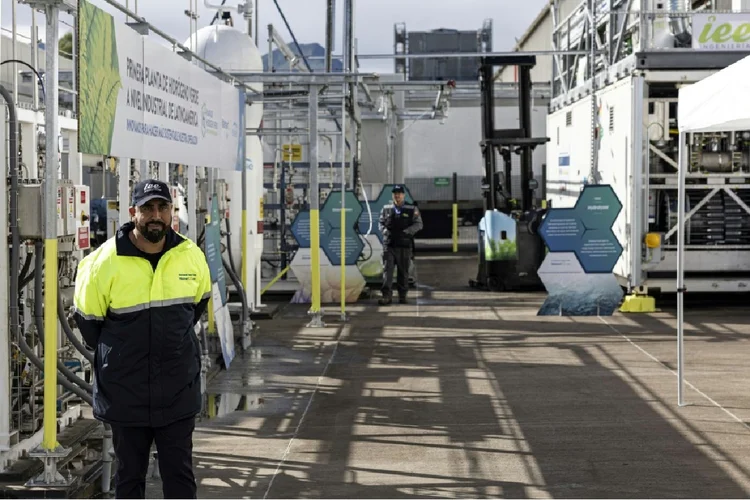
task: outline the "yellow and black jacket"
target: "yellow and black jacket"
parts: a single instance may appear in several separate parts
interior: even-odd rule
[[[85,342],[95,351],[94,416],[105,422],[129,426],[164,426],[176,421],[195,416],[201,409],[200,378],[201,359],[198,340],[194,332],[195,325],[206,308],[211,289],[210,273],[204,254],[196,244],[173,231],[168,230],[163,254],[154,265],[130,242],[129,233],[135,228],[132,222],[119,228],[117,235],[81,261],[78,267],[75,290],[75,318]]]

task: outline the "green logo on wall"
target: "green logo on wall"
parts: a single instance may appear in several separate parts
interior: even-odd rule
[[[714,24],[718,18],[714,15],[710,15],[706,23],[698,37],[698,41],[702,44],[711,43],[717,43],[721,44],[730,42],[741,43],[745,43],[750,42],[750,22],[739,22],[735,23],[729,22],[723,22],[718,24]]]

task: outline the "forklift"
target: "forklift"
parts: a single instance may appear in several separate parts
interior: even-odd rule
[[[472,288],[491,291],[535,291],[544,289],[537,272],[545,256],[545,245],[538,231],[547,208],[537,207],[534,194],[539,185],[533,177],[532,153],[536,147],[550,142],[548,137],[532,138],[531,97],[531,70],[536,64],[536,56],[518,55],[481,58],[479,71],[481,99],[482,139],[480,143],[484,160],[485,170],[482,186],[485,214],[479,225],[479,258],[477,278],[468,282]],[[519,129],[495,129],[495,118],[494,71],[497,66],[516,66],[518,78]],[[512,193],[512,155],[520,155],[521,189],[519,193]],[[503,160],[503,172],[498,172],[498,158]]]

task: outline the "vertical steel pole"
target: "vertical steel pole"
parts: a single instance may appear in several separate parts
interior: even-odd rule
[[[163,162],[159,162],[158,173],[159,180],[161,180],[168,184],[169,184],[169,163],[165,162],[161,161]]]
[[[320,85],[311,85],[309,93],[309,145],[310,191],[310,216],[311,256],[312,306],[310,312],[312,319],[308,327],[321,327],[325,326],[322,320],[321,301],[320,266],[320,228],[319,215],[320,194],[318,176],[318,145],[319,141],[318,132],[318,96],[320,89]]]
[[[334,29],[335,23],[335,6],[336,0],[326,0],[327,5],[326,14],[326,72],[330,73],[332,71],[332,67],[335,31]]]
[[[684,262],[685,240],[685,195],[686,133],[681,131],[679,135],[678,158],[678,213],[677,272],[677,338],[678,376],[678,406],[684,406],[684,295],[685,290],[684,283]]]
[[[259,19],[258,8],[259,0],[254,0],[254,7],[253,12],[255,20],[254,41],[256,47],[259,47]],[[269,51],[269,53],[269,59],[271,56]]]
[[[32,25],[30,34],[32,39],[30,44],[31,54],[31,63],[35,71],[38,70],[38,30],[36,16],[36,9],[32,9]],[[31,77],[33,84],[33,89],[32,96],[33,94],[34,111],[39,110],[39,83],[36,76],[32,74]],[[36,130],[34,130],[34,136],[36,136]]]
[[[131,171],[130,158],[121,157],[119,167],[119,184],[118,188],[119,208],[119,224],[121,225],[130,221],[130,217],[128,209],[130,205],[130,179]]]
[[[345,205],[346,183],[346,146],[347,102],[347,84],[344,82],[342,90],[342,98],[341,145],[342,153],[340,165],[341,181],[341,191],[340,232],[341,236],[340,243],[340,253],[341,257],[340,264],[340,287],[341,291],[340,302],[340,311],[341,321],[346,319],[346,251],[346,209]],[[345,73],[349,72],[346,61],[345,62]]]
[[[12,44],[11,57],[14,61],[18,59],[17,52],[17,4],[18,0],[11,0],[12,34]],[[17,107],[19,101],[18,96],[18,66],[15,62],[11,64],[12,71],[13,95],[14,103]]]
[[[188,178],[187,195],[190,209],[188,211],[188,236],[193,242],[197,242],[198,233],[197,231],[198,221],[197,208],[200,204],[198,201],[196,170],[197,170],[195,165],[186,165],[186,173]]]
[[[58,328],[57,311],[58,277],[57,224],[56,204],[58,193],[58,68],[59,59],[58,50],[58,31],[59,12],[56,6],[47,7],[45,69],[46,91],[45,119],[46,137],[45,188],[45,205],[44,209],[45,221],[45,251],[44,336],[45,342],[44,363],[45,367],[44,382],[44,428],[43,447],[50,452],[58,447],[57,438],[57,364]]]
[[[0,307],[0,325],[4,325],[0,330],[0,390],[0,405],[8,409],[0,412],[0,451],[10,449],[11,415],[11,369],[10,364],[11,354],[11,341],[17,341],[11,338],[11,331],[8,327],[10,318],[9,307]],[[17,162],[10,162],[10,156],[15,154],[17,159],[17,142],[14,135],[12,141],[10,136],[19,133],[16,124],[15,110],[11,108],[11,114],[10,126],[6,129],[5,113],[6,109],[5,103],[0,103],[0,138],[4,138],[0,144],[0,175],[4,180],[9,177],[8,165],[15,165]],[[4,304],[12,304],[13,300],[9,297],[10,281],[8,262],[9,257],[8,244],[0,245],[0,261],[4,270],[0,275],[0,300]],[[0,192],[0,220],[9,220],[8,205],[8,190],[3,188]],[[1,241],[8,242],[9,228],[7,224],[3,224],[0,228],[0,235]],[[7,150],[5,137],[9,138],[8,144],[14,146]]]

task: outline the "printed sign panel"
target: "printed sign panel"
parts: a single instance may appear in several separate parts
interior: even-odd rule
[[[241,170],[244,166],[245,91],[225,83],[166,48],[142,36],[124,23],[117,23],[112,16],[85,0],[81,0],[79,10],[79,93],[78,97],[79,151],[86,154],[113,156],[155,161],[187,164],[231,170]]]
[[[694,14],[692,18],[692,47],[696,49],[723,51],[745,51],[750,50],[750,13],[708,13]]]
[[[624,250],[614,233],[612,228],[622,209],[622,205],[612,187],[608,185],[587,185],[581,193],[574,208],[549,210],[538,231],[549,251],[538,273],[549,294],[538,315],[560,315],[581,316],[594,315],[607,316],[613,314],[623,297],[622,289],[612,271]]]

